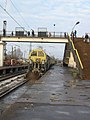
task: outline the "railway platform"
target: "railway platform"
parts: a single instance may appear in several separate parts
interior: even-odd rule
[[[70,68],[61,67],[60,65],[55,65],[45,74],[38,80],[37,81],[33,81],[33,83],[30,81],[20,88],[19,88],[15,91],[11,93],[7,96],[1,99],[0,102],[0,120],[73,120],[89,120],[90,118],[90,81],[84,80],[80,80],[77,78],[72,78],[74,77],[70,74],[72,73],[72,69]]]
[[[29,67],[28,63],[27,65],[22,65],[12,66],[8,66],[0,67],[0,81],[1,81],[8,78],[8,77],[12,75],[13,76],[14,76],[23,72],[24,72],[28,71]]]

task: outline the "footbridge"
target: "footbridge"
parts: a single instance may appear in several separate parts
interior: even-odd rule
[[[72,67],[78,70],[78,73],[81,78],[82,78],[83,74],[83,67],[82,60],[80,58],[80,54],[82,53],[78,53],[78,49],[77,51],[75,44],[74,46],[74,43],[69,36],[68,33],[64,32],[52,33],[49,32],[45,33],[46,32],[42,33],[41,32],[37,33],[32,34],[34,35],[27,34],[29,35],[13,34],[8,34],[4,36],[2,34],[0,37],[0,66],[3,66],[4,54],[4,47],[6,46],[6,42],[31,42],[46,43],[64,43],[66,44],[64,53],[63,64],[69,67]]]
[[[68,41],[67,37],[67,33],[65,32],[36,32],[32,35],[23,34],[19,33],[18,34],[14,32],[13,35],[11,32],[7,32],[9,33],[4,36],[1,34],[0,39],[0,41],[5,42],[36,42],[40,43],[38,42],[43,43],[67,43]]]

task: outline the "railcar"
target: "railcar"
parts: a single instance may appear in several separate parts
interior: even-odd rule
[[[31,51],[29,55],[30,69],[31,70],[33,71],[44,72],[48,70],[52,64],[52,60],[50,56],[47,55],[44,51],[45,50],[39,49],[35,49]]]
[[[4,66],[13,66],[20,65],[24,65],[25,63],[24,64],[23,60],[12,59],[10,58],[5,60],[4,61]]]

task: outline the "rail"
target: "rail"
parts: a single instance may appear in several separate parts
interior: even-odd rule
[[[23,73],[27,72],[29,68],[29,65],[24,65],[20,66],[12,66],[4,67],[0,67],[0,81],[2,81],[5,77],[5,79],[12,75],[13,76]]]
[[[68,38],[70,45],[71,46],[74,57],[75,61],[76,61],[79,72],[81,79],[82,77],[83,64],[82,63],[78,52],[74,45],[74,44],[69,35],[68,34]]]
[[[22,85],[27,82],[27,78],[26,80],[24,76],[26,75],[24,74],[20,74],[22,75],[17,75],[12,77],[11,75],[10,79],[8,78],[5,79],[1,81],[0,79],[0,98],[8,94],[9,93]]]

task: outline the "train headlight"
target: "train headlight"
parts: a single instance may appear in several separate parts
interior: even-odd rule
[[[40,58],[37,58],[36,61],[38,64],[40,62]]]
[[[42,64],[45,64],[45,62],[46,61],[42,60]]]

